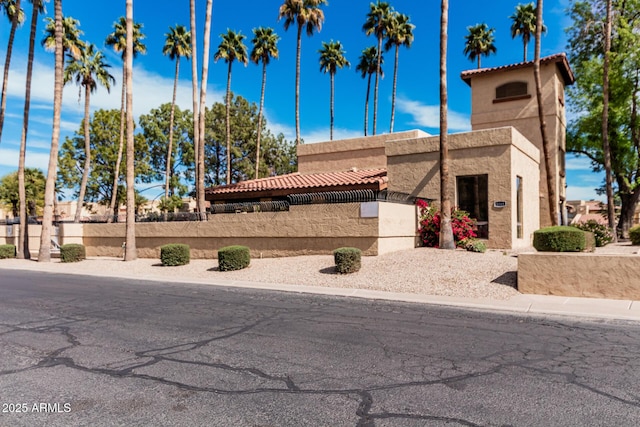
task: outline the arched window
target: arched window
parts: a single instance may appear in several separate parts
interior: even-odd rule
[[[516,82],[512,82],[506,83],[496,88],[496,100],[527,97],[529,95],[528,92],[527,82],[518,81]]]

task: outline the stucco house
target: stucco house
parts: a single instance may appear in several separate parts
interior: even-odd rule
[[[453,202],[456,206],[469,212],[476,221],[478,238],[486,239],[489,248],[530,247],[533,231],[550,223],[546,179],[533,72],[533,61],[497,67],[464,71],[460,76],[471,88],[472,113],[471,118],[472,131],[449,135]],[[431,200],[439,200],[439,137],[417,130],[366,137],[302,145],[298,146],[298,173],[249,181],[207,189],[206,197],[212,204],[236,201],[270,201],[295,193],[308,193],[357,190],[367,188]],[[565,173],[566,129],[564,87],[573,83],[574,77],[564,53],[541,58],[541,71],[547,128],[552,144],[552,170],[555,176],[556,202],[563,213],[565,206]]]

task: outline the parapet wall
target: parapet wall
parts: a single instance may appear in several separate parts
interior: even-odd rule
[[[523,253],[518,256],[518,290],[523,293],[564,296],[633,300],[640,300],[640,256],[627,254],[555,253]]]

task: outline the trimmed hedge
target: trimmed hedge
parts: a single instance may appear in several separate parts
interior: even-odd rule
[[[160,247],[160,257],[161,263],[165,266],[179,266],[189,264],[190,260],[190,249],[189,245],[183,244],[167,244]]]
[[[640,225],[634,227],[629,230],[629,234],[632,245],[640,245]]]
[[[361,250],[357,248],[349,247],[343,247],[337,249],[333,251],[334,256],[334,260],[336,265],[336,271],[341,274],[353,273],[359,271],[361,267]]]
[[[70,262],[77,262],[86,259],[86,253],[84,245],[78,244],[65,244],[60,247],[60,254],[61,262],[65,263]]]
[[[16,246],[11,244],[3,244],[5,245],[0,245],[0,259],[13,258],[17,257],[16,256]]]
[[[534,232],[533,245],[536,250],[543,252],[580,252],[584,250],[586,246],[586,241],[585,232],[574,227],[566,226],[553,226],[540,229]]]
[[[239,245],[230,246],[224,247],[218,250],[218,255],[219,271],[230,271],[243,269],[249,266],[250,262],[250,251],[248,247]]]

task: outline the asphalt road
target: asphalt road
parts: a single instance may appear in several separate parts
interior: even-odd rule
[[[402,426],[636,426],[640,424],[640,324],[609,321],[576,321],[566,318],[529,317],[401,303],[204,286],[35,273],[0,269],[0,426]]]

